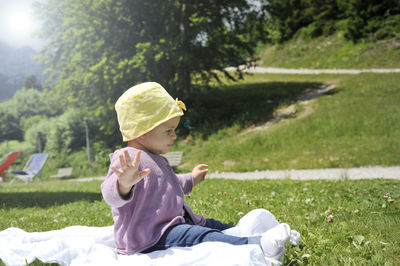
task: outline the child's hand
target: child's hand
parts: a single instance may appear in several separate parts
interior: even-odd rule
[[[197,165],[197,166],[193,168],[192,173],[194,181],[194,185],[196,185],[203,181],[204,181],[205,177],[208,172],[208,165],[202,164],[201,165]]]
[[[140,162],[140,157],[141,151],[139,150],[135,156],[133,163],[127,150],[125,150],[124,155],[120,154],[119,156],[121,169],[118,169],[113,166],[110,167],[113,172],[117,175],[118,179],[118,185],[121,196],[127,196],[129,193],[132,187],[152,171],[148,168],[142,171],[138,170]]]

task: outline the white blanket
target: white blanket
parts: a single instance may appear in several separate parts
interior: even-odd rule
[[[205,242],[192,247],[180,248],[172,248],[147,254],[123,255],[117,253],[115,249],[113,230],[113,226],[101,227],[71,226],[60,230],[41,232],[27,232],[17,228],[9,228],[0,232],[0,258],[7,265],[24,265],[33,262],[36,258],[46,263],[55,262],[61,265],[268,265],[272,262],[264,258],[261,248],[257,245],[243,245],[237,246],[219,242]],[[224,233],[237,236],[257,236],[280,223],[275,218],[269,211],[262,209],[256,209],[244,216],[235,227],[228,229]],[[293,244],[298,243],[298,239],[291,239]]]

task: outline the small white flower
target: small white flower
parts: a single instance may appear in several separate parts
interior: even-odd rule
[[[158,114],[159,112],[159,110],[156,110],[155,113]]]
[[[152,100],[154,98],[151,96],[150,95],[149,100]]]
[[[309,204],[312,200],[309,198],[308,197],[305,201],[306,204]]]
[[[141,105],[138,103],[137,102],[136,107],[139,107]]]
[[[146,117],[142,117],[142,120],[146,120]]]

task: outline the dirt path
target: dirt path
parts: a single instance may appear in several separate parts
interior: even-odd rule
[[[248,69],[244,65],[239,67],[243,72],[254,73],[259,73],[282,74],[349,74],[372,73],[400,73],[400,68],[390,69],[297,69],[283,68],[261,67],[257,66],[256,68],[252,68]],[[237,69],[234,67],[230,67],[225,69],[228,71],[234,71]]]
[[[382,178],[385,179],[395,179],[400,180],[400,166],[390,167],[384,167],[376,166],[374,167],[348,168],[349,169],[341,168],[315,169],[303,170],[273,170],[238,173],[233,172],[211,173],[207,175],[207,178],[218,178],[242,180],[269,179],[281,179],[304,180],[315,180],[319,179],[332,180],[345,180],[368,179]]]

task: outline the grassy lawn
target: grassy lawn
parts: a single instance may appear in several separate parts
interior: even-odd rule
[[[280,222],[286,222],[302,234],[301,246],[288,248],[285,258],[285,264],[294,265],[301,264],[324,265],[399,265],[400,259],[400,182],[391,180],[327,181],[310,181],[272,180],[240,181],[212,179],[207,180],[195,188],[187,200],[196,213],[234,224],[246,213],[252,209],[263,208],[270,210]],[[28,185],[19,182],[10,186],[3,184],[0,188],[0,231],[12,226],[29,231],[44,231],[58,229],[73,225],[104,226],[112,224],[111,209],[102,199],[99,181],[83,182],[51,181],[53,182],[34,182]],[[38,260],[32,265],[41,265]]]
[[[271,169],[298,169],[373,166],[378,165],[387,166],[400,165],[400,92],[400,74],[323,75],[290,75],[258,74],[249,76],[238,84],[222,86],[221,91],[233,89],[243,99],[228,115],[238,118],[220,125],[218,129],[202,138],[197,136],[179,140],[173,149],[184,151],[184,163],[181,167],[182,171],[189,170],[198,162],[210,164],[210,171],[249,171]],[[336,88],[330,93],[317,99],[306,106],[295,104],[296,113],[290,117],[270,127],[259,130],[250,130],[268,121],[279,107],[288,105],[293,96],[321,84],[335,84]],[[273,101],[273,107],[269,108],[267,99],[264,95],[272,92],[289,90],[293,87],[302,89],[281,101],[277,100]],[[225,106],[227,101],[225,97],[216,97],[214,106]],[[242,119],[238,114],[245,114],[249,110],[257,119]],[[204,123],[213,123],[214,115],[204,116]]]

